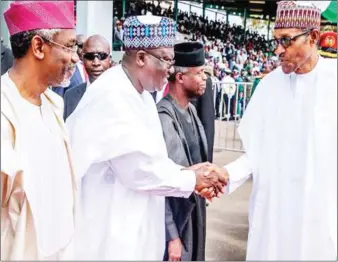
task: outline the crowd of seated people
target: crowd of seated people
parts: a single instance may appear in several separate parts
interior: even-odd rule
[[[186,36],[185,41],[198,41],[203,43],[205,47],[206,61],[206,65],[212,66],[214,74],[213,79],[217,85],[216,114],[219,115],[221,105],[219,101],[222,94],[222,87],[230,85],[228,82],[235,82],[234,88],[225,88],[225,90],[232,90],[232,94],[225,94],[223,89],[223,97],[232,96],[228,111],[224,106],[223,116],[227,111],[232,115],[242,115],[242,110],[237,110],[243,102],[243,98],[248,103],[260,79],[278,66],[278,59],[270,51],[268,42],[265,36],[250,30],[245,31],[243,26],[234,24],[232,25],[223,21],[217,21],[211,20],[206,17],[199,16],[195,13],[189,13],[179,10],[177,20],[178,31]],[[146,2],[142,0],[130,1],[130,5],[126,10],[126,17],[133,15],[144,15],[150,12],[153,15],[165,16],[174,18],[174,13],[172,7],[165,9],[161,7],[159,3],[156,5],[151,2]],[[116,17],[120,17],[117,23],[123,23],[124,19],[121,15],[122,6],[118,4],[114,8],[114,13]],[[243,82],[252,84],[238,84]],[[244,86],[249,89],[244,91]]]

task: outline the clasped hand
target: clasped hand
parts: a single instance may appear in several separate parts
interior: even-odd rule
[[[195,171],[196,177],[196,181],[195,192],[200,195],[204,197],[210,201],[215,197],[220,197],[225,191],[225,186],[227,185],[229,177],[227,171],[223,168],[219,168],[217,165],[206,162],[202,163],[186,168],[186,169]]]

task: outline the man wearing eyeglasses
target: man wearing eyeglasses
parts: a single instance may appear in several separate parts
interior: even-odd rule
[[[75,225],[76,183],[70,160],[66,132],[62,118],[63,104],[61,98],[47,87],[54,85],[68,83],[78,60],[74,27],[74,1],[17,1],[12,3],[4,15],[10,34],[10,39],[14,60],[14,66],[1,77],[1,260],[49,260],[74,259],[70,254]]]
[[[109,43],[103,36],[97,35],[93,35],[88,38],[85,42],[83,46],[82,60],[86,71],[89,77],[88,81],[81,84],[77,86],[67,90],[64,97],[64,119],[66,120],[70,114],[74,111],[82,97],[91,83],[92,83],[104,72],[111,67],[110,51],[110,47]]]
[[[246,152],[243,156],[225,167],[230,177],[229,189],[230,193],[249,178],[254,178],[249,213],[249,231],[247,251],[247,260],[337,260],[337,60],[320,58],[317,48],[321,17],[321,11],[309,2],[297,1],[283,1],[278,3],[274,34],[271,46],[275,54],[279,56],[281,63],[279,67],[264,77],[258,85],[245,112],[238,130]]]
[[[83,44],[85,40],[85,36],[81,34],[80,34],[76,36],[77,55],[78,53],[79,59],[77,63],[76,62],[75,70],[72,75],[69,82],[60,86],[54,86],[53,85],[52,90],[63,98],[64,98],[66,91],[72,89],[72,88],[77,86],[88,81],[88,75],[84,67],[82,60],[82,54]]]
[[[152,16],[131,16],[124,21],[124,43],[126,50],[121,64],[108,70],[97,79],[84,94],[76,110],[68,118],[66,124],[69,132],[75,171],[81,181],[81,203],[83,208],[84,222],[77,235],[78,239],[77,259],[96,260],[162,260],[165,249],[165,196],[188,198],[194,191],[201,192],[207,197],[213,197],[222,192],[227,180],[222,171],[215,166],[208,163],[186,167],[178,165],[169,159],[157,110],[152,97],[149,93],[163,86],[172,71],[176,25],[171,18]],[[203,174],[210,169],[210,177]]]

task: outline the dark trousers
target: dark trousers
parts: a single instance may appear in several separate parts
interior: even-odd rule
[[[216,118],[220,117],[219,111],[220,109],[221,93],[220,91],[216,93],[215,104],[215,112],[216,110],[215,114]]]
[[[222,113],[223,111],[225,115],[224,116],[228,114],[230,115],[230,118],[233,118],[234,114],[234,110],[235,96],[233,96],[230,98],[226,93],[225,95],[224,93],[223,98]],[[224,107],[225,105],[225,109]]]

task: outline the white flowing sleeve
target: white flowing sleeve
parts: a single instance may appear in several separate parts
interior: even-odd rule
[[[138,100],[131,95],[129,96],[125,95],[124,99],[117,99],[121,94],[114,92],[110,95],[107,91],[104,96],[100,96],[100,102],[90,103],[70,116],[66,123],[69,132],[75,172],[78,178],[82,178],[92,164],[105,162],[108,163],[116,177],[124,186],[132,190],[139,191],[155,195],[164,196],[183,197],[188,198],[194,190],[196,182],[195,172],[181,169],[184,168],[176,164],[168,158],[163,136],[161,131],[157,132],[148,127],[149,123],[145,123],[144,114],[141,107],[137,105]],[[158,117],[155,105],[153,114]]]
[[[127,187],[136,191],[142,191],[150,193],[154,195],[180,197],[188,198],[194,190],[196,181],[195,172],[188,170],[181,170],[182,167],[178,166],[169,159],[161,159],[156,160],[151,155],[140,152],[134,152],[127,155],[116,158],[110,161],[114,171],[118,176],[121,182]]]
[[[15,135],[12,129],[13,129],[8,119],[1,113],[1,206],[6,208],[9,204],[10,199],[12,196],[12,205],[17,199],[17,203],[22,203],[23,200],[20,194],[13,194],[13,190],[15,187],[15,180],[17,176],[22,173],[16,154],[13,148],[14,138]],[[16,187],[20,186],[17,182]]]
[[[252,172],[251,168],[250,167],[249,162],[246,155],[245,154],[233,162],[223,167],[228,171],[229,176],[229,180],[228,184],[226,188],[226,193],[230,194],[243,184],[250,178],[251,178]]]
[[[1,173],[5,174],[11,177],[14,177],[17,172],[21,171],[19,162],[13,147],[15,146],[13,145],[15,134],[13,133],[11,125],[8,119],[2,114],[1,115]]]
[[[116,155],[109,161],[112,168],[117,175],[119,179],[126,187],[136,191],[141,191],[160,196],[164,196],[183,197],[188,198],[194,190],[196,182],[195,174],[193,171],[183,170],[183,167],[174,163],[168,156],[159,118],[158,119],[159,132],[151,132],[155,127],[150,128],[142,121],[141,115],[138,119],[134,117],[127,118],[123,117],[119,118],[115,123],[114,128],[114,132],[116,136],[116,140],[114,146],[118,151]],[[155,105],[154,111],[150,110],[149,115],[154,113],[153,117],[159,117]],[[130,106],[122,108],[124,112],[129,112]],[[130,112],[130,116],[135,115]],[[122,107],[122,102],[119,106]]]

